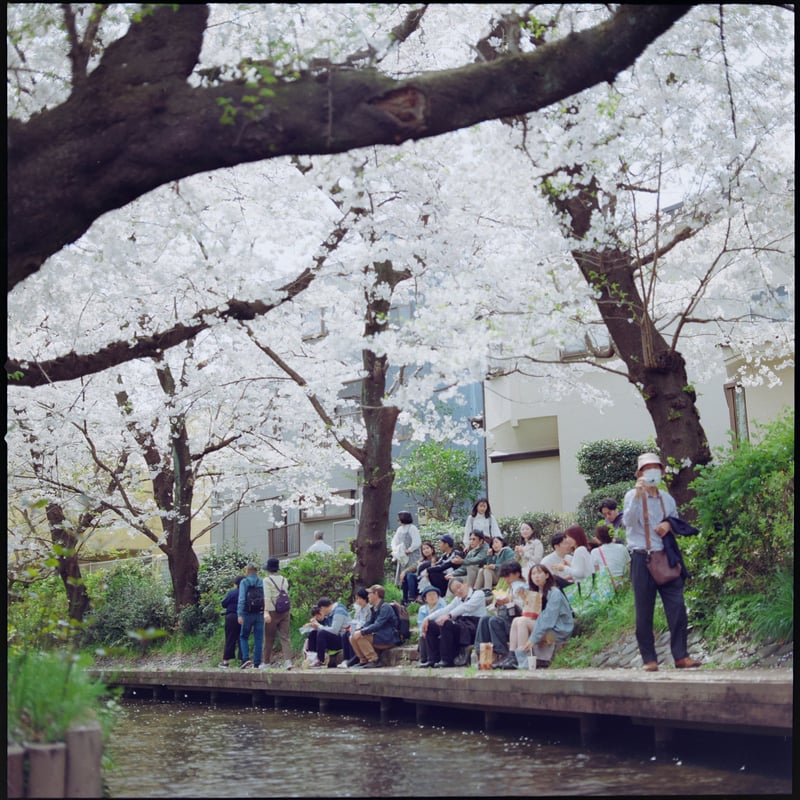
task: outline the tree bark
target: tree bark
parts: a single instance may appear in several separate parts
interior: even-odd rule
[[[26,122],[8,120],[8,291],[37,271],[48,257],[79,238],[98,217],[164,184],[196,173],[284,155],[337,153],[378,144],[390,145],[438,135],[489,120],[533,112],[596,84],[613,81],[618,73],[632,65],[646,47],[692,8],[687,5],[622,5],[606,22],[524,54],[511,55],[489,62],[395,80],[373,69],[334,68],[278,79],[256,105],[246,99],[258,91],[240,81],[193,89],[186,80],[196,66],[209,16],[206,5],[158,6],[107,48],[98,67],[83,80],[75,81],[68,101],[40,112]]]
[[[573,256],[585,280],[598,293],[597,306],[617,353],[626,365],[628,379],[640,391],[656,432],[656,442],[661,453],[671,463],[670,490],[684,515],[691,517],[693,512],[687,505],[694,495],[689,486],[696,475],[696,467],[710,462],[711,454],[696,403],[696,394],[688,379],[683,355],[665,341],[648,311],[635,276],[640,266],[631,252],[618,248],[602,250],[582,250],[575,248]],[[582,240],[589,229],[592,213],[598,211],[597,199],[601,193],[593,179],[588,185],[572,184],[577,191],[566,199],[548,193],[551,204],[561,213],[567,213],[569,220],[567,234],[576,240]],[[579,174],[580,170],[576,168],[571,173]]]
[[[65,516],[62,508],[59,504],[51,502],[46,507],[46,514],[58,562],[58,573],[64,585],[68,602],[68,614],[70,620],[83,621],[84,617],[90,606],[90,599],[83,580],[78,557],[79,538],[64,526]]]

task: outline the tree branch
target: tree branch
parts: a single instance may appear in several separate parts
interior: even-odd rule
[[[686,5],[622,5],[607,22],[526,53],[398,81],[371,69],[335,69],[321,75],[309,73],[271,83],[259,110],[244,99],[257,91],[243,81],[192,89],[185,80],[197,63],[208,15],[207,6],[187,4],[157,7],[107,49],[100,64],[61,106],[44,110],[26,122],[8,120],[8,291],[38,271],[46,259],[85,233],[96,218],[164,184],[197,173],[285,155],[338,153],[377,144],[392,145],[442,134],[488,120],[533,112],[596,84],[614,80],[617,74],[632,65],[646,47],[693,7]],[[228,125],[222,107],[230,111]]]

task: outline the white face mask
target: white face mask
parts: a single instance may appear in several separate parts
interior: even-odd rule
[[[654,487],[660,483],[662,478],[662,473],[660,469],[656,468],[652,468],[644,470],[642,476],[646,485]]]

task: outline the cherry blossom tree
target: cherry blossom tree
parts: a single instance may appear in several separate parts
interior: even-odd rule
[[[92,397],[86,428],[108,421],[107,443],[122,429],[111,367],[130,393],[139,431],[158,420],[158,455],[144,471],[173,486],[200,454],[239,499],[268,471],[288,503],[324,497],[329,470],[361,464],[376,499],[359,532],[359,568],[369,577],[381,562],[391,478],[390,446],[397,423],[422,438],[440,424],[433,398],[457,400],[458,386],[496,372],[538,370],[554,393],[568,389],[591,364],[559,365],[558,345],[603,326],[614,347],[589,363],[617,371],[646,394],[656,385],[659,398],[651,409],[662,450],[680,462],[701,463],[707,456],[684,365],[658,387],[644,352],[680,366],[687,351],[695,372],[709,362],[699,323],[742,345],[758,336],[720,310],[726,298],[755,290],[754,271],[766,289],[784,282],[792,208],[779,142],[787,133],[780,97],[790,96],[791,54],[777,8],[732,10],[724,26],[699,8],[647,7],[553,6],[541,20],[505,6],[497,12],[447,5],[425,7],[324,7],[306,6],[301,19],[271,6],[159,9],[130,25],[114,6],[88,17],[88,7],[66,7],[67,51],[46,37],[11,39],[14,118],[10,127],[10,354],[11,395],[22,407],[40,392],[55,393],[68,421],[72,395]],[[189,444],[179,472],[169,472],[174,433],[185,424]],[[193,511],[167,491],[156,513],[184,521]],[[167,364],[176,379],[170,399],[152,377]],[[786,324],[774,327],[783,354],[794,349]],[[684,203],[682,220],[662,208],[669,193]],[[362,381],[355,402],[341,399],[341,386]],[[756,60],[761,43],[788,62]],[[324,321],[326,336],[308,336],[309,320]],[[336,53],[311,42],[312,33],[337,43]],[[203,418],[207,436],[193,439],[191,431]],[[391,318],[399,306],[413,309],[406,319]],[[63,68],[40,69],[56,54]],[[644,59],[624,72],[660,33]],[[29,13],[12,6],[12,22]],[[68,64],[72,77],[54,81]],[[36,9],[52,25],[53,11]]]

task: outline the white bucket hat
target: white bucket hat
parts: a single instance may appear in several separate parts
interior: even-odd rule
[[[645,453],[638,456],[637,465],[637,472],[641,470],[645,465],[652,464],[657,464],[663,468],[663,464],[660,456],[654,453]]]

